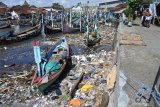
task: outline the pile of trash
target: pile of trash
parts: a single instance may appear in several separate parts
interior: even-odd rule
[[[82,33],[78,33],[76,34],[67,34],[65,35],[67,39],[69,44],[72,45],[76,45],[82,43],[83,43],[84,34]]]
[[[60,105],[63,107],[72,105],[77,107],[84,106],[82,107],[107,105],[109,101],[109,96],[112,92],[114,87],[116,76],[116,72],[115,67],[113,63],[113,57],[115,53],[111,51],[108,54],[106,51],[102,50],[101,52],[95,54],[85,55],[76,55],[72,56],[72,64],[76,66],[71,70],[67,76],[60,84],[59,88],[57,88],[55,83],[54,91],[50,92],[46,95],[41,95],[43,94],[38,93],[38,91],[31,88],[30,85],[31,83],[30,76],[34,75],[31,72],[16,73],[11,75],[7,74],[5,74],[1,75],[0,86],[1,84],[1,93],[0,95],[1,99],[0,104],[3,105],[18,104],[22,103],[23,104],[33,106],[35,107],[40,106],[44,106],[51,105],[55,107]]]
[[[105,30],[103,29],[105,28],[101,28],[100,31],[100,33],[102,36],[101,44],[111,44],[112,43],[114,38],[116,34],[116,28],[110,27],[112,28],[109,28]]]
[[[82,55],[78,55],[72,56],[73,61],[73,64],[77,64],[76,65],[75,69],[71,70],[68,77],[61,83],[62,89],[66,90],[64,89],[67,87],[69,88],[67,89],[71,94],[71,100],[66,104],[70,105],[73,105],[78,107],[80,106],[84,107],[95,106],[107,106],[107,105],[109,101],[109,96],[112,92],[113,90],[116,77],[116,70],[113,71],[113,68],[116,69],[113,66],[113,57],[114,53],[112,52],[107,53],[107,52],[103,50],[100,52],[95,54],[85,55],[87,56]],[[112,80],[109,79],[109,76],[112,76]],[[77,84],[77,89],[76,87]],[[66,91],[61,91],[64,92]],[[67,93],[62,93],[65,94]]]
[[[109,96],[112,94],[114,87],[116,79],[116,67],[114,64],[115,52],[113,51],[109,51],[109,52],[105,50],[95,51],[90,48],[86,49],[85,47],[84,53],[80,54],[74,54],[71,59],[72,59],[72,68],[64,79],[57,84],[55,82],[51,87],[51,91],[48,91],[46,95],[42,95],[44,94],[38,92],[38,90],[31,86],[31,77],[33,76],[33,72],[28,72],[30,71],[34,71],[35,67],[34,65],[31,70],[26,71],[17,73],[18,72],[16,72],[12,74],[1,74],[0,79],[0,106],[10,105],[14,105],[14,106],[18,105],[38,107],[39,106],[68,107],[91,107],[89,106],[102,107],[107,106],[109,102]],[[115,34],[116,29],[112,28],[105,31],[105,29],[104,28],[101,32],[103,38],[101,44],[107,44],[106,40],[110,39],[110,43],[113,39]],[[66,34],[69,44],[79,45],[83,39],[83,38],[82,34]],[[106,36],[110,38],[106,39]],[[86,52],[90,51],[90,53]],[[59,38],[54,38],[57,39]]]
[[[30,85],[30,81],[29,77],[33,74],[31,72],[27,72],[28,71],[24,72],[15,72],[11,74],[8,74],[4,73],[0,75],[0,97],[1,101],[0,99],[0,104],[8,104],[8,105],[12,104],[16,102],[23,102],[28,99],[32,98],[32,95],[31,94],[28,86]]]

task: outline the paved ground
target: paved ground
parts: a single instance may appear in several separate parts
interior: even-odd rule
[[[142,27],[141,25],[138,26],[128,27],[122,24],[120,24],[119,29],[119,33],[129,32],[130,33],[136,33],[142,35],[143,40],[146,44],[148,46],[135,46],[123,45],[119,46],[119,61],[118,84],[119,86],[117,90],[118,94],[118,107],[141,107],[146,106],[146,104],[143,100],[142,103],[137,103],[134,101],[135,97],[135,93],[136,91],[139,87],[139,85],[132,81],[130,80],[136,79],[149,86],[150,87],[152,87],[153,82],[155,78],[157,72],[160,65],[160,27],[155,26],[153,25],[149,28]],[[140,21],[136,21],[135,23],[140,25]],[[154,105],[150,105],[150,107],[154,107]]]

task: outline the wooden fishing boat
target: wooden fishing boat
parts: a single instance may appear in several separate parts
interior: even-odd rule
[[[10,26],[10,24],[2,24],[4,25],[0,25],[0,29],[3,29],[11,27]]]
[[[6,21],[12,18],[8,16],[9,17],[6,17],[0,18],[0,21]]]
[[[82,14],[80,11],[77,15],[77,13],[74,12],[76,8],[72,9],[74,8],[70,9],[69,22],[70,26],[69,26],[65,23],[63,23],[63,31],[62,31],[64,34],[69,33],[74,33],[82,31],[82,25],[81,20],[82,22],[81,18],[81,14]],[[72,14],[72,10],[74,13],[75,14]],[[78,15],[80,13],[80,16]]]
[[[38,71],[36,71],[33,79],[33,85],[36,85],[38,88],[40,92],[44,92],[56,79],[60,76],[62,72],[65,68],[68,61],[68,60],[70,53],[69,53],[70,51],[67,41],[65,38],[66,37],[63,37],[57,41],[50,49],[46,54],[44,58],[41,59],[44,59],[43,63],[42,61],[40,67],[41,71],[40,69],[40,74],[42,75],[41,77],[37,76]],[[51,66],[51,62],[55,62],[57,64],[52,64]],[[58,67],[56,66],[59,65]],[[47,77],[47,81],[46,79]]]
[[[20,41],[25,40],[31,37],[38,36],[40,33],[40,25],[39,24],[26,30],[21,32],[15,33],[12,31],[9,32],[1,36],[0,37],[0,43],[4,44],[9,43],[16,42]]]
[[[101,37],[98,31],[96,30],[97,28],[93,31],[89,32],[89,30],[87,27],[87,33],[85,34],[84,41],[85,45],[89,46],[93,46],[100,42],[101,38]]]
[[[12,20],[10,20],[10,24],[11,26],[15,26],[19,25],[19,21],[14,19]]]
[[[58,27],[54,27],[54,28],[48,25],[46,25],[45,28],[45,34],[52,34],[62,32],[62,29]]]
[[[30,19],[21,19],[19,23],[20,26],[31,26],[32,24]]]
[[[100,35],[95,37],[93,35],[89,35],[89,36],[88,40],[87,38],[85,38],[84,43],[88,46],[93,46],[100,42],[101,38]],[[91,38],[92,38],[92,39],[91,40]]]
[[[75,33],[80,31],[80,28],[74,28],[70,27],[65,24],[63,26],[63,34],[70,33]]]

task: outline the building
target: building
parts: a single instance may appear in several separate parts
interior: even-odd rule
[[[36,9],[38,8],[34,5],[31,5],[30,8],[32,9]]]
[[[0,2],[0,14],[5,14],[7,10],[7,5],[2,2]]]
[[[31,7],[30,4],[25,0],[23,4],[24,5],[17,5],[10,8],[10,12],[14,11],[19,14],[26,14],[35,13],[36,9],[37,9],[36,6],[32,5]]]
[[[29,7],[30,6],[28,2],[25,0],[23,6],[25,6]]]
[[[125,3],[124,3],[117,5],[118,6],[108,8],[108,10],[109,10],[115,13],[122,13],[125,9],[127,6],[127,4]]]
[[[99,3],[99,7],[102,8],[103,8],[108,11],[109,11],[109,9],[116,6],[120,4],[122,4],[126,1],[124,0],[115,0],[117,1],[112,1],[101,3]]]

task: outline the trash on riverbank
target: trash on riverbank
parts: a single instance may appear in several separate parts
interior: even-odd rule
[[[0,77],[0,101],[0,105],[4,106],[7,105],[16,105],[35,106],[33,107],[42,106],[48,106],[52,105],[54,107],[66,107],[75,106],[79,107],[80,106],[84,107],[91,106],[98,106],[100,107],[107,106],[109,101],[109,97],[113,90],[115,82],[115,76],[116,72],[114,64],[114,58],[115,52],[106,50],[100,50],[96,51],[92,48],[87,48],[82,44],[83,38],[82,34],[66,34],[67,39],[70,45],[79,46],[81,47],[79,48],[72,49],[72,69],[67,73],[66,77],[57,83],[56,82],[52,84],[51,88],[47,91],[47,95],[44,95],[38,92],[36,88],[30,86],[31,82],[31,79],[33,75],[33,71],[35,67],[33,63],[32,68],[25,67],[27,69],[22,72],[17,72],[10,74],[3,73]],[[103,39],[100,44],[108,48],[106,44],[108,43],[112,43],[116,30],[112,27],[111,30],[103,31],[102,36]],[[58,39],[57,37],[53,39]],[[113,80],[111,79],[113,75]],[[48,43],[52,44],[52,42]]]

